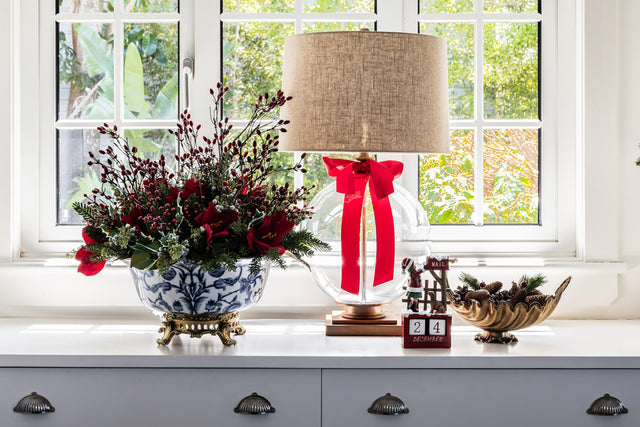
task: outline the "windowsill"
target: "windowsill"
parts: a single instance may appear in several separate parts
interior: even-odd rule
[[[148,316],[138,298],[128,270],[123,262],[118,266],[109,266],[96,276],[87,277],[76,272],[76,261],[66,260],[62,263],[39,260],[22,260],[17,262],[0,263],[0,292],[3,296],[0,306],[0,313],[6,317],[67,317],[82,318],[94,316],[106,316],[112,318],[140,317]],[[559,319],[619,319],[640,317],[637,307],[629,303],[622,307],[611,305],[618,302],[620,278],[627,268],[625,262],[585,262],[567,259],[539,262],[521,259],[486,259],[484,263],[462,259],[452,267],[449,278],[452,287],[457,286],[457,276],[463,271],[472,274],[488,283],[497,280],[507,283],[518,279],[521,275],[542,273],[547,276],[548,282],[541,290],[547,294],[553,294],[562,281],[568,276],[572,276],[572,280],[552,318]],[[262,298],[255,310],[261,310],[271,317],[306,318],[318,316],[337,308],[336,304],[317,287],[308,271],[299,265],[293,264],[286,270],[272,269]],[[399,311],[403,303],[397,300],[387,306],[388,311]],[[252,310],[248,310],[247,315],[253,317]]]
[[[512,257],[457,257],[453,268],[511,269],[516,268],[536,268],[544,270],[575,270],[582,272],[616,273],[621,274],[627,271],[627,266],[624,261],[614,260],[586,261],[576,258]],[[65,258],[50,258],[46,259],[30,258],[21,258],[10,262],[0,262],[0,271],[5,268],[38,267],[63,267],[76,269],[78,262],[73,259]],[[108,264],[113,268],[128,268],[128,262],[119,260]],[[306,269],[294,261],[290,261],[286,270],[304,270]]]

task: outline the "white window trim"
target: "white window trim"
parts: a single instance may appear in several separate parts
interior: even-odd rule
[[[600,208],[595,216],[589,208],[598,204],[583,195],[584,191],[576,191],[584,188],[584,181],[597,181],[603,175],[591,170],[585,171],[581,127],[583,122],[581,95],[583,90],[581,77],[583,36],[582,32],[584,0],[558,1],[557,8],[559,25],[557,59],[558,90],[557,121],[560,125],[555,132],[559,140],[576,142],[559,144],[553,148],[558,156],[542,162],[558,170],[558,181],[569,184],[558,187],[558,238],[546,237],[542,240],[529,240],[514,242],[511,246],[489,241],[479,232],[475,242],[469,242],[468,233],[461,231],[460,240],[464,237],[467,241],[451,240],[440,245],[437,230],[433,232],[435,250],[450,252],[470,256],[506,256],[511,255],[544,257],[559,260],[617,260],[617,234],[602,232],[602,228],[609,231],[615,226],[591,226],[602,216]],[[10,219],[5,229],[9,244],[5,245],[4,259],[15,260],[41,258],[64,253],[78,244],[79,227],[64,227],[73,230],[59,241],[52,241],[42,234],[39,222],[32,216],[41,210],[42,203],[37,196],[41,180],[35,177],[42,168],[42,163],[36,168],[32,159],[41,159],[38,142],[42,133],[47,131],[40,126],[33,126],[40,120],[34,120],[41,91],[38,73],[40,66],[38,55],[38,16],[30,13],[38,7],[38,0],[13,0],[11,17],[13,67],[11,80],[14,90],[10,112],[15,112],[12,143],[10,147],[13,159],[9,176],[0,186],[3,191],[12,194],[12,203],[2,209],[3,217]],[[193,39],[208,42],[182,46],[180,62],[186,56],[196,56],[196,61],[192,94],[206,93],[212,81],[219,80],[220,69],[217,60],[203,60],[205,50],[211,58],[219,57],[220,41],[210,43],[212,35],[221,34],[219,20],[206,19],[206,25],[196,25],[193,29]],[[402,11],[394,0],[379,0],[378,11],[394,10],[377,21],[379,30],[399,31],[399,13],[405,17],[404,27],[415,24],[407,10],[417,10],[409,1],[405,3],[406,10]],[[199,18],[219,14],[220,3],[214,2],[195,2],[193,16]],[[192,95],[194,116],[207,110],[208,101]],[[605,33],[612,17],[607,14],[588,18],[599,21],[605,28],[600,32]],[[544,110],[545,133],[549,132],[552,122]],[[589,103],[604,111],[611,102],[595,102]],[[546,39],[552,36],[554,29],[545,29],[542,35]],[[543,90],[550,90],[552,80],[545,79]],[[416,181],[406,171],[404,179]],[[549,155],[551,151],[547,145],[542,155]],[[550,175],[544,171],[543,186]],[[587,146],[585,150],[587,154],[593,149]],[[607,213],[608,219],[612,217],[610,208]],[[610,70],[607,77],[615,77]],[[604,245],[607,250],[596,250]],[[478,251],[480,245],[486,250]]]
[[[56,207],[57,200],[56,175],[56,130],[94,128],[105,122],[117,125],[121,128],[174,128],[176,120],[125,120],[121,99],[123,58],[122,54],[123,44],[121,27],[128,22],[193,22],[193,0],[182,1],[181,13],[152,14],[148,13],[121,14],[122,0],[115,0],[114,14],[57,14],[57,22],[86,22],[115,23],[114,42],[114,65],[116,77],[114,87],[114,120],[56,120],[56,49],[54,12],[56,2],[50,1],[25,0],[20,6],[21,32],[20,36],[22,67],[20,74],[23,85],[21,89],[23,102],[22,118],[29,117],[28,121],[23,119],[21,130],[23,140],[39,141],[39,144],[21,144],[21,176],[22,190],[20,219],[22,223],[35,225],[21,228],[18,258],[44,258],[64,255],[79,245],[81,226],[58,226]],[[193,36],[187,25],[181,25],[179,69],[181,71],[182,60],[192,54]],[[184,80],[180,78],[180,93],[184,97]],[[33,22],[33,10],[39,11],[39,19]],[[30,159],[38,159],[37,169]],[[183,108],[184,103],[182,98],[179,108]]]

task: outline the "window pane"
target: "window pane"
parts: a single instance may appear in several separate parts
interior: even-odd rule
[[[294,179],[294,174],[292,170],[290,170],[294,165],[294,158],[293,153],[282,152],[274,153],[274,160],[272,164],[277,168],[282,171],[275,175],[270,178],[269,182],[278,186],[283,186],[288,183],[290,187],[293,187]]]
[[[223,28],[223,74],[226,86],[230,88],[228,93],[225,97],[225,114],[233,119],[248,119],[253,111],[253,106],[258,96],[267,92],[272,94],[281,88],[282,59],[283,55],[284,38],[294,32],[294,25],[289,23],[280,23],[248,22],[250,23],[232,24],[224,23]]]
[[[328,175],[321,157],[326,157],[353,160],[354,154],[319,153],[307,153],[303,163],[307,173],[303,175],[303,185],[310,189],[309,202],[321,190],[326,186],[335,182],[335,178]],[[310,188],[316,186],[312,189]]]
[[[451,152],[447,155],[435,155],[421,156],[419,165],[420,177],[419,198],[426,211],[431,224],[452,224],[471,223],[474,209],[474,131],[467,129],[459,129],[451,131]]]
[[[123,2],[124,12],[143,13],[174,13],[178,11],[178,0],[124,0]]]
[[[275,12],[294,12],[295,0],[222,0],[222,7],[224,12],[262,13]]]
[[[114,0],[57,0],[57,13],[105,13],[114,11]]]
[[[539,61],[538,38],[538,23],[490,23],[485,25],[484,64],[484,100],[485,118],[492,119],[538,119],[539,85],[538,65]]]
[[[114,72],[112,48],[112,38],[107,24],[65,24],[58,24],[58,111],[57,118],[62,119],[113,119],[113,84]]]
[[[357,31],[363,28],[366,28],[372,30],[375,26],[375,22],[315,22],[311,23],[304,24],[303,33],[321,32],[344,31]]]
[[[65,225],[82,224],[83,220],[72,208],[72,203],[84,200],[84,194],[91,194],[92,189],[101,187],[99,172],[94,168],[88,166],[88,151],[96,152],[107,145],[111,139],[107,136],[99,134],[96,129],[81,129],[77,130],[58,130],[58,147],[57,210],[57,223]]]
[[[484,133],[484,202],[485,206],[484,223],[538,223],[538,204],[539,200],[538,180],[539,176],[538,163],[539,129],[486,129]]]
[[[72,210],[72,203],[84,200],[84,194],[91,194],[92,189],[101,187],[99,170],[94,166],[87,166],[89,150],[94,153],[110,144],[111,140],[108,136],[102,135],[94,129],[86,129],[82,130],[58,130],[58,225],[83,224],[83,219]],[[145,158],[159,159],[160,154],[164,154],[169,168],[173,168],[175,164],[174,156],[176,147],[175,137],[169,134],[167,129],[129,129],[124,131],[124,136],[129,141],[129,145],[138,148],[138,155]]]
[[[366,12],[375,13],[375,1],[373,0],[304,0],[304,12],[317,12],[321,13],[338,12]]]
[[[472,119],[474,115],[474,23],[442,23],[438,24],[426,23],[420,23],[420,33],[442,37],[447,39],[449,94],[450,117],[458,119]]]
[[[123,91],[125,111],[125,119],[175,119],[178,115],[178,24],[126,24],[124,28],[124,84]]]
[[[484,11],[488,13],[536,13],[539,9],[538,0],[484,0]]]
[[[173,168],[175,163],[175,156],[177,147],[177,143],[175,137],[169,134],[167,129],[126,129],[123,136],[129,141],[129,145],[138,149],[137,155],[141,157],[153,159],[159,159],[160,155],[164,154],[168,167]]]
[[[474,4],[473,0],[420,0],[420,13],[470,13],[474,13]]]

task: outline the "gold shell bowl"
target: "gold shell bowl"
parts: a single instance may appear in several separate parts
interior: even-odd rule
[[[481,301],[473,300],[469,302],[453,302],[449,305],[455,313],[466,322],[472,325],[483,329],[483,333],[476,335],[475,340],[487,343],[513,343],[518,341],[516,337],[507,332],[510,331],[526,328],[540,323],[548,318],[557,306],[563,293],[569,284],[571,276],[563,281],[554,294],[547,296],[543,303],[537,303],[528,304],[521,302],[514,305],[508,302],[500,302],[496,304],[486,300]],[[449,290],[449,299],[453,296]]]

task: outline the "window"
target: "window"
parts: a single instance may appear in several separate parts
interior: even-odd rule
[[[172,152],[174,146],[167,134],[184,103],[180,96],[185,90],[180,64],[185,57],[195,58],[194,79],[190,92],[193,113],[197,122],[207,123],[208,88],[223,77],[232,91],[224,110],[238,124],[247,119],[248,104],[258,94],[279,88],[284,37],[290,34],[315,31],[355,30],[365,27],[381,31],[419,32],[448,38],[449,53],[452,155],[446,156],[402,156],[406,166],[402,184],[420,198],[430,215],[434,250],[463,254],[505,253],[575,255],[574,202],[569,198],[559,198],[558,181],[570,188],[572,168],[560,171],[561,152],[557,143],[557,60],[557,0],[381,0],[223,0],[219,1],[169,0],[53,0],[40,2],[40,39],[25,37],[24,47],[31,47],[22,62],[41,65],[25,71],[23,81],[41,81],[38,92],[23,86],[23,100],[31,93],[38,102],[30,105],[39,111],[37,130],[23,124],[22,137],[40,141],[23,149],[22,159],[37,158],[40,163],[40,177],[32,177],[25,159],[21,172],[26,190],[22,198],[22,256],[32,256],[65,252],[76,245],[80,226],[69,205],[92,189],[98,177],[86,168],[86,149],[99,147],[102,142],[92,129],[105,121],[114,122],[149,156]],[[307,156],[307,176],[291,174],[280,178],[297,186],[315,184],[320,188],[329,181],[318,154]],[[295,155],[282,153],[283,164],[293,163]]]
[[[82,223],[71,207],[73,203],[82,199],[101,183],[99,174],[88,166],[87,150],[98,151],[106,141],[95,129],[100,123],[109,122],[118,126],[133,145],[147,156],[156,157],[163,153],[172,156],[175,145],[168,132],[177,122],[180,87],[179,64],[181,43],[187,43],[188,37],[179,37],[183,13],[177,0],[51,0],[40,3],[40,18],[39,55],[35,60],[41,73],[34,81],[40,81],[38,109],[40,120],[38,156],[40,163],[39,183],[34,182],[33,171],[23,176],[33,185],[37,185],[39,195],[30,201],[30,206],[40,206],[39,210],[23,209],[23,222],[39,226],[22,229],[23,255],[34,256],[54,252],[65,252],[74,246],[63,242],[76,240]]]

